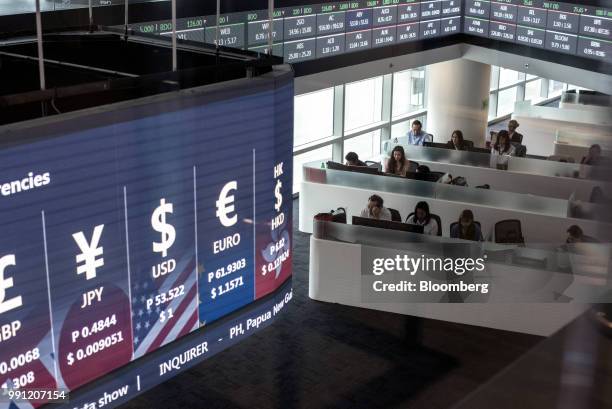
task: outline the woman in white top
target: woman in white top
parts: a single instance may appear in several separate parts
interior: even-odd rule
[[[422,201],[418,202],[415,208],[413,216],[408,218],[407,223],[415,225],[423,226],[424,230],[424,234],[431,235],[438,235],[438,229],[439,227],[436,220],[432,218],[429,209],[428,202]]]
[[[497,135],[497,143],[493,147],[491,151],[491,167],[496,168],[502,168],[507,169],[510,156],[514,156],[516,152],[516,148],[510,143],[510,139],[508,131],[504,130],[500,130]]]

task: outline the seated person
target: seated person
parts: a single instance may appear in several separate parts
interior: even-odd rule
[[[450,238],[456,238],[474,241],[483,241],[482,233],[480,228],[474,221],[474,216],[472,211],[468,209],[463,210],[460,216],[458,224],[453,225],[450,232]]]
[[[383,200],[379,195],[374,194],[368,199],[368,203],[367,207],[362,210],[359,217],[381,220],[387,220],[391,221],[392,217],[391,213],[388,209],[383,206]]]
[[[393,150],[391,153],[391,156],[387,162],[385,172],[388,173],[401,176],[405,176],[408,171],[415,171],[417,166],[416,164],[410,161],[406,158],[405,153],[403,147],[398,145]]]
[[[424,230],[424,234],[437,236],[439,227],[436,220],[432,218],[429,210],[429,206],[427,202],[423,201],[417,203],[414,211],[414,215],[405,221],[410,224],[423,226]]]
[[[509,159],[510,156],[514,156],[516,152],[516,149],[510,142],[508,131],[502,130],[498,132],[497,141],[493,147],[491,151],[491,167],[496,168],[501,168],[506,169],[508,165]]]
[[[601,187],[600,186],[596,186],[592,189],[589,202],[597,204],[609,204],[612,202],[604,193]]]
[[[344,163],[348,166],[368,166],[364,162],[360,160],[357,153],[353,152],[348,152],[345,157],[346,163]]]
[[[510,141],[513,142],[521,144],[523,139],[523,135],[515,131],[519,127],[519,123],[515,120],[514,119],[509,121],[508,126],[508,132]]]
[[[465,150],[467,149],[467,145],[464,141],[464,139],[463,134],[461,130],[454,130],[451,136],[451,140],[447,142],[447,144],[449,149],[458,150]]]
[[[432,136],[424,131],[422,129],[422,123],[418,120],[414,120],[412,124],[411,130],[407,133],[408,139],[408,144],[422,146],[424,142],[432,142]]]
[[[592,237],[585,235],[580,227],[576,225],[573,225],[568,228],[567,232],[568,234],[566,240],[566,244],[583,243],[598,243],[599,241]]]
[[[581,163],[586,165],[595,166],[601,164],[602,158],[602,150],[600,144],[594,144],[589,148],[587,156],[582,158]]]

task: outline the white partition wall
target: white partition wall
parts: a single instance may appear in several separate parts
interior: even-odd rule
[[[430,207],[431,212],[440,216],[442,220],[442,233],[445,237],[450,235],[450,223],[457,221],[462,210],[471,209],[474,213],[475,219],[481,223],[484,236],[491,236],[495,222],[508,219],[517,219],[521,221],[523,235],[527,243],[563,243],[567,234],[567,228],[575,224],[580,226],[587,235],[595,237],[600,236],[600,229],[612,228],[611,226],[590,220],[569,218],[558,216],[548,216],[540,214],[503,209],[455,201],[449,201],[381,191],[375,191],[320,183],[302,182],[299,206],[299,228],[301,232],[312,233],[312,227],[313,219],[316,214],[340,207],[346,207],[348,219],[359,214],[366,205],[370,196],[375,193],[383,197],[385,206],[399,211],[404,220],[420,200],[426,200]]]
[[[414,316],[525,333],[548,336],[556,331],[585,311],[589,307],[583,304],[535,303],[444,304],[424,303],[367,303],[362,301],[361,260],[362,245],[319,239],[312,236],[310,242],[309,298],[317,300]]]

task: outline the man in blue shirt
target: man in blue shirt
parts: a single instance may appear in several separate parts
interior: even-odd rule
[[[412,145],[417,145],[422,146],[424,142],[431,142],[431,135],[426,133],[422,129],[422,123],[418,120],[412,121],[412,129],[408,133],[408,143]]]

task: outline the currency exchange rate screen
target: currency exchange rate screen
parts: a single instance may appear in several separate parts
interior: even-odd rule
[[[18,140],[48,133],[44,138],[0,149],[0,384],[3,389],[44,388],[73,390],[195,331],[205,331],[210,324],[275,292],[291,275],[291,213],[293,86],[289,81],[283,85],[241,87],[241,95],[217,93],[185,95],[94,114],[90,114],[4,133]],[[37,407],[46,401],[30,402]],[[0,407],[11,407],[3,400]]]

